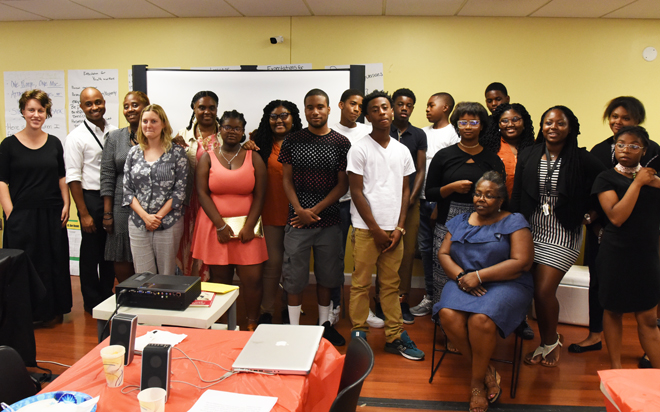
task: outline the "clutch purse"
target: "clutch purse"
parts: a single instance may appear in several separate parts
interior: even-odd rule
[[[226,224],[232,229],[233,234],[230,238],[238,238],[238,235],[244,226],[247,220],[247,216],[240,216],[236,217],[224,217],[223,219]],[[256,237],[264,238],[262,220],[260,215],[254,229],[254,233]]]

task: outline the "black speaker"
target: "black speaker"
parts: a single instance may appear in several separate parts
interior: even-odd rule
[[[125,359],[124,364],[128,365],[132,362],[134,355],[134,350],[136,334],[137,320],[137,315],[123,314],[117,314],[111,319],[110,345],[120,345],[125,347]]]
[[[152,387],[159,387],[166,390],[166,402],[169,395],[170,385],[171,351],[172,346],[165,344],[147,344],[142,352],[142,367],[141,372],[140,391]]]

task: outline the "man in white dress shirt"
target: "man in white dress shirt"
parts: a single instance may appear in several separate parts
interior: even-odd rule
[[[79,264],[81,289],[85,311],[91,314],[93,308],[111,295],[114,282],[114,272],[113,263],[104,259],[106,235],[102,225],[104,216],[103,200],[100,195],[100,171],[102,154],[106,133],[118,128],[108,124],[104,118],[105,110],[105,101],[100,91],[89,86],[80,93],[80,106],[85,114],[86,119],[67,136],[64,149],[66,170],[66,179],[77,207],[82,233]]]

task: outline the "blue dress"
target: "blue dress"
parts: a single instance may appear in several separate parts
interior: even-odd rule
[[[502,337],[508,336],[524,319],[532,300],[534,287],[531,273],[525,272],[514,280],[491,282],[484,282],[483,287],[488,291],[483,296],[477,297],[460,290],[456,281],[450,281],[445,285],[439,302],[434,305],[433,310],[434,314],[445,308],[472,313],[484,314],[494,321]],[[518,230],[530,227],[522,214],[514,213],[493,224],[485,226],[473,226],[468,223],[470,213],[455,216],[446,224],[452,240],[450,255],[454,262],[466,272],[487,268],[510,258],[510,234]]]

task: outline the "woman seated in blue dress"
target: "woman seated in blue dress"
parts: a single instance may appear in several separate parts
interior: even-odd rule
[[[476,182],[473,198],[475,212],[458,215],[447,223],[448,232],[438,253],[439,261],[450,280],[443,290],[440,300],[433,308],[434,313],[439,313],[442,325],[448,338],[470,363],[472,368],[470,412],[486,412],[488,404],[496,401],[501,393],[500,376],[490,364],[490,359],[495,349],[497,333],[506,338],[523,321],[533,296],[533,280],[529,271],[532,265],[534,253],[532,238],[527,221],[520,213],[512,214],[502,209],[508,199],[505,182],[502,176],[494,171],[488,171]]]

